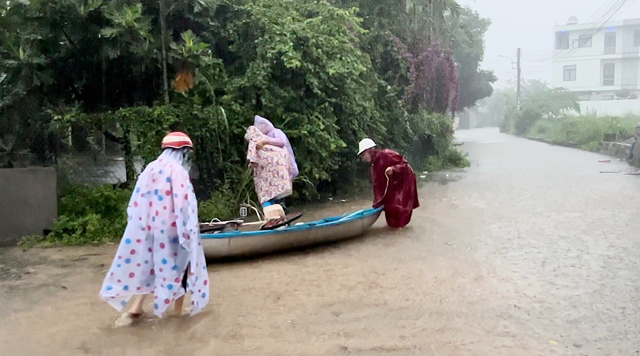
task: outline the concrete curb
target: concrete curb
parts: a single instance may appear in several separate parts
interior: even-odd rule
[[[599,147],[597,151],[594,152],[613,157],[626,161],[629,155],[629,151],[632,145],[626,143],[618,142],[601,142]],[[541,138],[518,136],[529,140],[544,143],[551,145],[577,149],[582,149],[576,144],[571,142],[565,143],[556,143],[552,141]],[[633,162],[630,162],[630,165],[640,167],[640,165],[633,164]]]

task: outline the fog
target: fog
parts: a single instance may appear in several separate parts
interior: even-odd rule
[[[553,33],[553,26],[565,24],[570,16],[576,16],[579,23],[602,21],[603,15],[612,6],[619,4],[621,0],[593,1],[575,0],[539,0],[535,1],[511,0],[458,0],[461,5],[470,7],[479,12],[481,16],[492,20],[492,24],[485,37],[486,45],[484,68],[494,70],[498,80],[495,84],[495,88],[501,88],[515,82],[516,74],[515,66],[510,61],[509,56],[515,63],[517,47],[522,48],[522,79],[540,79],[550,83],[551,79],[552,60],[554,40]],[[628,0],[621,10],[611,17],[611,21],[635,18],[640,18],[640,1]]]

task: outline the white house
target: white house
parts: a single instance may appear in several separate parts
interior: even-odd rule
[[[579,94],[582,113],[595,112],[599,115],[623,115],[629,113],[640,114],[640,90],[639,86],[640,78],[640,19],[635,19],[611,22],[604,24],[580,24],[573,16],[566,25],[555,26],[555,48],[553,56],[553,69],[552,86],[566,88]]]

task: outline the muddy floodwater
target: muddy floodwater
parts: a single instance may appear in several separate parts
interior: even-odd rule
[[[203,313],[195,317],[148,318],[132,328],[112,328],[118,313],[96,296],[117,246],[52,249],[0,249],[0,355],[276,355],[640,355],[640,177],[624,174],[635,170],[624,163],[588,152],[542,144],[501,134],[495,129],[458,131],[457,135],[472,164],[468,169],[429,175],[419,191],[421,204],[408,228],[397,231],[388,230],[382,217],[367,236],[336,244],[275,256],[231,263],[210,263],[211,302]],[[367,201],[327,204],[312,214],[331,215],[366,206]]]

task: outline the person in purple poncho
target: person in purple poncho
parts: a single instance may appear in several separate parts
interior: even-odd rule
[[[282,130],[275,128],[271,122],[265,118],[255,114],[254,121],[254,126],[258,128],[266,137],[256,145],[256,149],[260,149],[266,145],[271,145],[286,149],[287,150],[290,162],[290,178],[292,182],[299,174],[299,172],[292,147],[286,135]],[[286,212],[288,210],[284,203],[284,199],[276,199],[278,200],[269,201],[262,205],[265,207],[274,204],[280,204]]]
[[[258,128],[264,134],[269,137],[257,144],[257,148],[260,149],[265,145],[273,145],[282,148],[286,147],[291,162],[290,175],[292,181],[297,177],[299,173],[292,147],[286,135],[282,130],[275,128],[273,124],[268,120],[260,116],[256,115],[254,118],[254,126]]]

